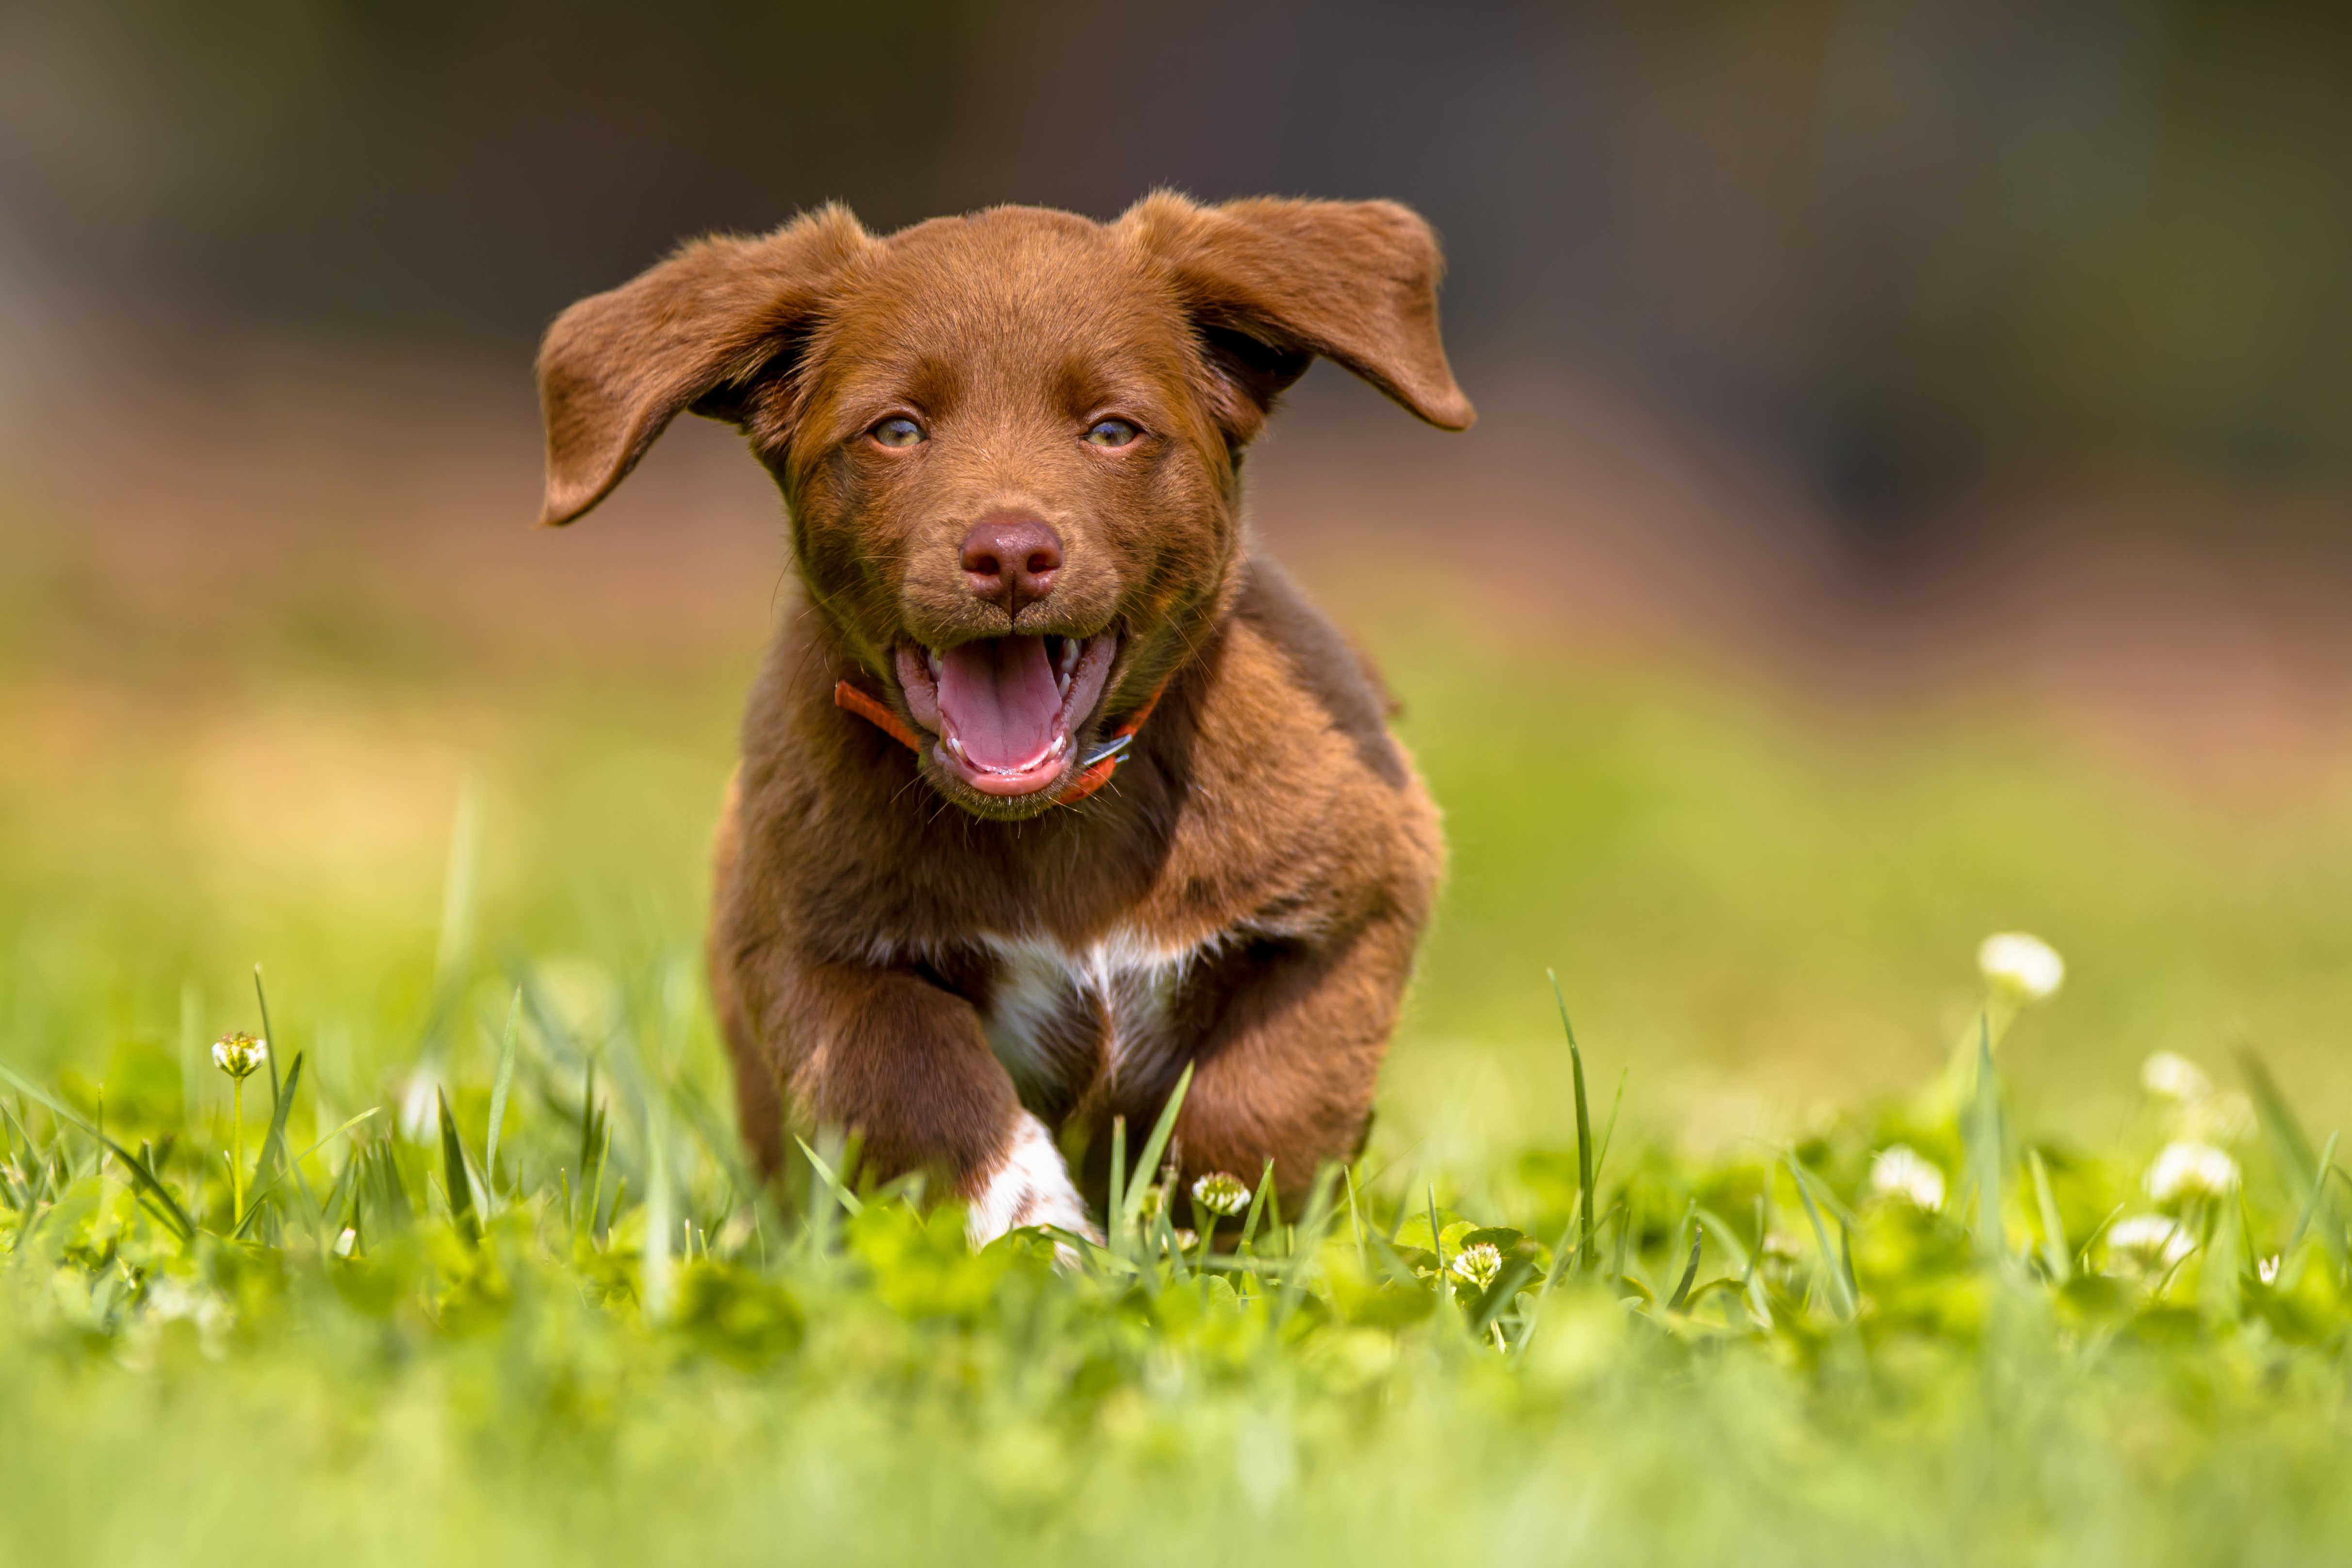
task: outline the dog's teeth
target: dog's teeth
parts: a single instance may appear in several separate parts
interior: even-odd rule
[[[1059,695],[1065,701],[1068,698],[1071,686],[1071,676],[1066,672],[1057,677],[1057,685]]]
[[[935,680],[940,677],[941,667],[940,655],[934,650],[926,647],[924,651],[929,673]]]
[[[1066,749],[1067,742],[1067,735],[1057,735],[1049,748],[1047,755],[1052,756],[1058,756]]]
[[[944,748],[958,758],[963,757],[964,750],[959,739],[950,735],[943,741]]]

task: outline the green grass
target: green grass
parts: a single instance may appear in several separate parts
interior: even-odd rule
[[[1206,1273],[1166,1245],[1190,1211],[1141,1192],[1113,1248],[1057,1270],[1042,1237],[968,1253],[956,1217],[892,1190],[836,1193],[803,1160],[780,1189],[743,1173],[696,966],[702,850],[749,652],[449,642],[410,625],[256,617],[231,637],[69,615],[60,596],[14,618],[0,650],[16,742],[0,773],[0,1060],[22,1079],[0,1089],[0,1555],[10,1561],[1264,1561],[2195,1563],[2328,1560],[2352,1537],[2342,1473],[2351,1189],[2320,1173],[2352,1088],[2343,1056],[2352,821],[2325,788],[2228,800],[2155,784],[2015,715],[1928,716],[1863,731],[1805,719],[1722,684],[1461,653],[1467,641],[1384,648],[1454,842],[1454,873],[1365,1163]],[[2067,989],[2008,1028],[1988,1077],[1975,1074],[1976,940],[2022,926],[2067,953]],[[211,1039],[262,1025],[251,962],[264,963],[282,1097],[248,1079],[241,1142]],[[2157,1201],[2145,1178],[2166,1144],[2191,1137],[2230,1151],[2236,1185]],[[2226,1086],[2182,1101],[2143,1092],[2138,1064],[2159,1048],[2197,1058]],[[1938,1211],[1877,1189],[1873,1161],[1902,1143],[1941,1176]],[[2102,1228],[2146,1214],[2179,1223],[2185,1256],[2137,1260]],[[1555,965],[1583,1048],[1580,1077],[1542,972]],[[2252,1046],[2286,1088],[2264,1098],[2232,1052]],[[1451,1267],[1483,1242],[1500,1274],[1482,1289]],[[260,1195],[232,1215],[232,1159]]]
[[[1922,1093],[1782,1144],[1697,1162],[1610,1139],[1597,1106],[1593,1176],[1578,1149],[1528,1150],[1494,1179],[1512,1195],[1496,1209],[1457,1213],[1444,1173],[1335,1173],[1303,1215],[1254,1205],[1248,1241],[1211,1258],[1172,1226],[1199,1217],[1187,1194],[1138,1188],[1108,1245],[1057,1270],[1050,1238],[1021,1234],[974,1256],[951,1208],[919,1209],[913,1191],[837,1188],[837,1146],[769,1189],[742,1173],[723,1118],[681,1068],[685,988],[676,969],[647,976],[601,1015],[526,966],[509,1010],[457,1005],[451,1026],[498,1040],[495,1076],[511,1082],[495,1163],[487,1148],[492,1085],[455,1073],[455,1114],[437,1089],[331,1125],[295,1085],[275,1109],[260,1075],[242,1144],[224,1139],[220,1086],[136,1052],[58,1096],[13,1081],[1,1193],[0,1447],[15,1499],[0,1531],[13,1560],[1192,1560],[1219,1552],[1338,1561],[1624,1560],[2195,1562],[2307,1559],[2352,1529],[2339,1475],[2346,1368],[2345,1182],[2284,1114],[2220,1190],[2151,1200],[2140,1177],[2163,1140],[2244,1136],[2253,1118],[2222,1092],[2158,1102],[2112,1147],[2021,1142],[1967,1058]],[[1940,1175],[1934,1208],[1873,1183],[1874,1155],[1899,1142]],[[2116,1244],[2117,1215],[2161,1216],[2141,1253]],[[229,1157],[256,1178],[247,1217],[231,1213]]]

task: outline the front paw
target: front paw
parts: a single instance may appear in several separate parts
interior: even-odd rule
[[[1099,1241],[1102,1236],[1088,1217],[1061,1155],[1046,1128],[1035,1115],[1024,1110],[1010,1146],[995,1169],[984,1179],[968,1211],[967,1235],[975,1249],[1020,1226],[1047,1225]]]

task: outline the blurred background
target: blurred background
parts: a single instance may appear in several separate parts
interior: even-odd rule
[[[1979,937],[2032,929],[2073,961],[2069,991],[2007,1047],[2029,1116],[2128,1105],[2143,1055],[2260,1049],[2328,1115],[2352,1101],[2352,10],[2321,6],[1888,0],[1810,5],[1002,4],[358,5],[6,0],[0,16],[0,1051],[43,1068],[243,1025],[246,964],[268,962],[282,1018],[356,1088],[404,1060],[453,942],[626,977],[690,952],[702,915],[702,851],[758,645],[792,602],[774,490],[729,431],[688,421],[581,528],[534,531],[540,451],[529,360],[547,320],[702,230],[760,230],[836,197],[877,230],[1001,201],[1113,216],[1146,190],[1402,198],[1444,235],[1454,362],[1484,417],[1466,437],[1426,431],[1328,365],[1311,374],[1253,463],[1261,535],[1382,658],[1452,827],[1454,878],[1390,1082],[1390,1137],[1456,1159],[1565,1129],[1564,1065],[1542,971],[1556,965],[1597,1069],[1629,1073],[1628,1114],[1697,1142],[1771,1131],[1930,1074],[1970,1016]],[[1435,570],[1412,542],[1433,526],[1452,546]]]

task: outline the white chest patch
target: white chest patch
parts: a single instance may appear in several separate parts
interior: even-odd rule
[[[982,938],[1000,965],[982,1016],[991,1047],[1025,1094],[1067,1092],[1083,1088],[1098,1063],[1116,1079],[1123,1068],[1144,1061],[1166,1047],[1169,1011],[1188,969],[1206,950],[1202,946],[1171,949],[1136,940],[1130,933],[1116,932],[1076,952],[1046,938]]]

